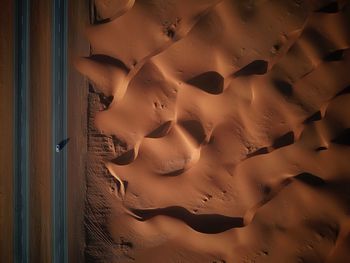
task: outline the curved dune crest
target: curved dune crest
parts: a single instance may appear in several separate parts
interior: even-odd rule
[[[77,61],[76,68],[88,77],[92,84],[90,95],[89,143],[92,163],[88,164],[87,205],[87,258],[97,262],[345,262],[350,262],[348,251],[350,232],[349,222],[350,146],[350,73],[350,4],[348,0],[268,1],[224,0],[220,1],[96,0],[96,23],[87,29],[87,36],[91,44],[91,56]]]
[[[117,18],[132,8],[135,3],[135,0],[95,0],[94,2],[95,8],[95,12],[96,12],[95,16],[97,19],[96,23],[104,23],[109,22]]]

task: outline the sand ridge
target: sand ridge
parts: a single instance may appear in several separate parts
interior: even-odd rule
[[[103,206],[108,212],[88,226],[88,235],[99,235],[106,253],[100,253],[88,244],[87,254],[98,262],[282,262],[342,262],[349,260],[349,195],[347,189],[350,185],[348,157],[349,149],[350,112],[346,106],[349,100],[350,36],[349,20],[350,6],[348,1],[194,1],[108,1],[95,1],[98,22],[87,29],[87,36],[91,44],[92,55],[77,62],[77,68],[90,79],[94,86],[93,92],[99,96],[103,110],[95,114],[94,122],[98,131],[108,138],[109,157],[105,164],[113,181],[93,178],[94,186],[103,197]],[[91,193],[88,206],[95,207],[99,201]]]

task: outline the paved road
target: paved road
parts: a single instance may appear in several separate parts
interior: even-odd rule
[[[29,84],[28,80],[29,50],[29,0],[16,0],[15,5],[15,52],[14,56],[15,62],[15,75],[14,79],[15,83],[15,94],[14,99],[15,111],[14,162],[14,250],[14,258],[15,262],[28,262],[28,219],[29,193],[28,189],[29,169],[29,127],[28,123],[29,115]]]
[[[52,262],[63,263],[68,262],[67,245],[67,202],[66,198],[67,194],[66,162],[67,156],[65,147],[60,152],[56,152],[56,144],[61,141],[67,138],[67,45],[67,0],[52,0],[52,92],[53,96],[52,107],[52,221]],[[30,4],[29,0],[15,0],[16,9],[15,22],[16,28],[15,37],[15,95],[15,117],[14,186],[14,226],[14,256],[15,262],[21,263],[25,263],[29,261],[29,214],[29,134],[30,130],[29,125],[29,37],[30,19],[29,14]]]
[[[54,144],[52,148],[53,160],[52,172],[53,180],[52,192],[53,230],[53,263],[60,263],[68,262],[67,245],[67,216],[66,212],[67,202],[67,157],[66,148],[56,153],[56,144],[67,138],[67,50],[67,0],[53,0],[53,26],[52,53],[53,59],[52,70],[53,81],[52,85],[53,89],[53,97],[52,106],[53,104],[52,129],[53,133],[52,136]]]

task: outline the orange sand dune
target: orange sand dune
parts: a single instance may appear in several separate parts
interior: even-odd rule
[[[86,257],[89,262],[339,262],[350,262],[350,107],[350,1],[256,0],[189,1],[149,0],[95,0],[96,22],[87,29],[87,36],[91,44],[91,57],[80,59],[75,66],[92,81],[89,98],[89,160],[87,172],[86,228]]]

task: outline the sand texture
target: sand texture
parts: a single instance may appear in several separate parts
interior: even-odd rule
[[[78,59],[76,68],[90,79],[89,96],[88,162],[87,166],[85,219],[86,225],[86,262],[108,262],[167,263],[280,262],[289,263],[350,262],[350,12],[350,1],[313,0],[134,0],[95,0],[95,22],[85,30],[91,46],[91,57]]]

